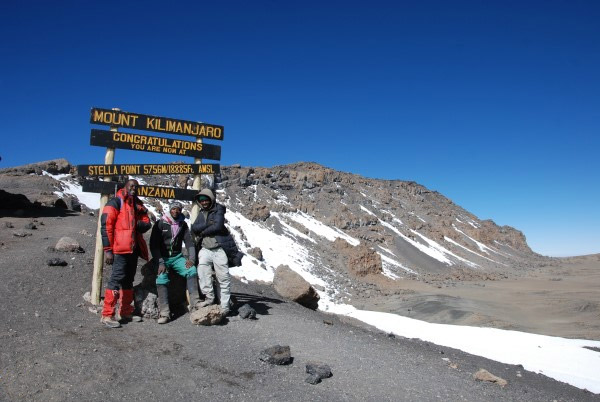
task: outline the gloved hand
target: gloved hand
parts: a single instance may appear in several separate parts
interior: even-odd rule
[[[108,265],[112,265],[114,261],[114,256],[112,251],[109,250],[104,252],[104,259],[106,264]]]
[[[194,263],[189,259],[187,259],[185,263],[186,268],[189,269],[194,266]]]

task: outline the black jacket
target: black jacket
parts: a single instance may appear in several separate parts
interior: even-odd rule
[[[205,211],[200,211],[195,221],[192,225],[192,231],[198,238],[197,244],[199,249],[204,237],[214,237],[218,244],[225,252],[228,257],[230,266],[240,266],[243,255],[238,249],[234,239],[229,232],[225,225],[225,217],[226,207],[217,203],[213,203],[212,207],[208,211],[206,218],[204,216]]]
[[[188,258],[193,260],[195,257],[195,247],[193,242],[186,222],[183,222],[177,235],[174,240],[172,237],[171,225],[160,218],[155,224],[152,230],[150,240],[150,246],[152,257],[159,260],[171,257],[181,253],[183,244],[183,242],[188,250]]]

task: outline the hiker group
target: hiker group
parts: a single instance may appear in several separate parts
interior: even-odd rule
[[[168,285],[170,281],[169,274],[177,274],[185,279],[190,301],[189,311],[214,304],[216,300],[213,282],[213,270],[220,289],[219,301],[223,316],[230,312],[231,284],[229,265],[239,265],[242,254],[238,251],[235,241],[225,226],[225,207],[217,202],[214,193],[209,189],[202,190],[194,197],[200,208],[200,213],[190,227],[198,242],[194,242],[182,211],[183,206],[179,201],[170,202],[168,211],[152,226],[147,210],[137,196],[138,182],[130,179],[103,208],[101,219],[101,232],[106,263],[113,268],[106,289],[101,321],[108,327],[115,328],[126,322],[141,321],[141,317],[134,315],[133,298],[133,283],[136,271],[138,256],[148,261],[149,253],[143,234],[152,228],[150,239],[150,250],[157,274],[156,283],[159,312],[158,324],[165,324],[171,320]],[[183,253],[184,244],[187,251],[187,258]],[[205,297],[201,302],[199,289]],[[197,264],[193,261],[197,257]]]

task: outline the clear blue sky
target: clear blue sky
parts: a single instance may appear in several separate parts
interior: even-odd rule
[[[534,251],[549,255],[600,253],[600,1],[495,1],[329,2],[229,1],[225,2],[47,1],[38,2],[5,0],[0,3],[0,109],[1,125],[0,168],[61,157],[75,164],[103,162],[104,149],[89,146],[89,111],[91,107],[118,108],[134,112],[208,122],[225,126],[222,165],[266,166],[310,160],[337,169],[375,178],[413,180],[443,194],[481,218],[522,229]],[[117,150],[115,163],[169,162],[173,156]]]

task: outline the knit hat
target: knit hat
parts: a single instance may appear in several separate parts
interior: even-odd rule
[[[174,209],[172,208],[177,208],[181,210],[183,210],[183,205],[178,201],[174,201],[169,204],[169,210]]]

